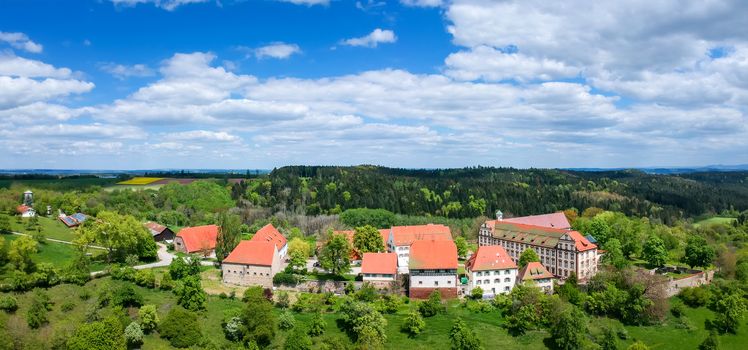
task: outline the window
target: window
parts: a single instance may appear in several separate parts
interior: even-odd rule
[[[481,280],[477,280],[476,283],[477,285],[481,285],[482,283],[482,281]]]
[[[510,277],[509,279],[508,277],[504,279],[504,282],[510,282]]]
[[[452,281],[450,281],[452,280],[448,281],[448,284],[451,284]]]
[[[438,281],[434,281],[436,287],[437,285],[438,287]]]
[[[485,279],[484,282],[485,284],[489,284],[490,282],[490,280],[489,279]]]
[[[423,284],[423,281],[418,281],[418,284],[421,285]]]
[[[498,278],[497,277],[494,281],[494,283],[500,283],[500,279]]]
[[[498,271],[494,271],[494,275],[499,275],[500,272]]]
[[[504,270],[504,274],[506,275],[511,273],[510,272],[509,270]]]
[[[482,276],[482,272],[477,272],[477,276],[479,277]]]
[[[504,291],[509,291],[510,289],[510,287],[509,286],[505,286],[504,289]]]

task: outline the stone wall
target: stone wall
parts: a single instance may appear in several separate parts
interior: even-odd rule
[[[711,283],[714,275],[714,271],[712,269],[711,271],[701,272],[683,278],[677,279],[671,279],[668,283],[666,291],[668,296],[671,297],[677,295],[681,289],[688,287],[697,287],[702,285]]]
[[[428,299],[429,295],[435,290],[439,290],[441,294],[442,299],[452,299],[457,298],[458,294],[458,288],[454,287],[455,288],[413,288],[411,287],[409,291],[409,297],[415,299]]]

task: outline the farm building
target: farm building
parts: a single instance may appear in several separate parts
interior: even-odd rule
[[[394,253],[364,253],[363,255],[361,271],[363,277],[363,281],[371,283],[376,287],[381,288],[386,288],[396,281],[397,273],[397,255]]]
[[[36,215],[35,209],[31,207],[24,204],[23,205],[19,205],[16,209],[16,211],[21,217],[26,218],[32,217]]]
[[[408,269],[411,246],[415,241],[422,240],[441,240],[452,241],[452,236],[449,227],[439,224],[429,224],[425,225],[399,226],[392,227],[389,231],[386,248],[391,252],[396,253],[398,257],[398,269],[400,273],[407,273]]]
[[[484,296],[491,297],[497,294],[505,294],[510,292],[516,283],[516,277],[518,272],[517,266],[502,246],[480,246],[477,250],[468,260],[465,265],[467,275],[469,279],[468,286],[468,294],[475,288],[479,287],[484,291]]]
[[[265,241],[246,240],[241,242],[234,249],[222,262],[222,268],[223,282],[238,285],[257,285],[272,289],[273,277],[281,268],[281,259],[276,243]]]
[[[184,253],[201,253],[206,256],[208,256],[212,254],[215,248],[219,230],[219,226],[215,225],[206,225],[202,226],[188,227],[181,229],[174,239],[174,249]]]
[[[155,241],[159,242],[162,241],[172,241],[175,235],[173,231],[167,227],[163,225],[153,222],[146,222],[144,225],[149,231],[152,235]]]
[[[255,233],[255,234],[251,239],[251,241],[262,242],[269,242],[274,244],[276,248],[281,259],[282,259],[286,256],[287,248],[287,241],[285,237],[271,224],[267,224]]]

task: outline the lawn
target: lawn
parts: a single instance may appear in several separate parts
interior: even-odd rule
[[[385,315],[387,335],[385,349],[423,349],[432,350],[448,348],[449,343],[449,331],[455,319],[460,317],[474,330],[486,349],[546,349],[550,339],[547,331],[531,331],[521,336],[510,336],[502,326],[503,318],[499,312],[473,313],[462,307],[458,301],[448,303],[447,312],[430,318],[426,318],[426,330],[412,339],[400,331],[404,316],[416,307],[416,302],[403,305],[396,314]],[[31,293],[16,295],[19,301],[19,310],[7,316],[0,312],[0,319],[7,318],[6,328],[15,339],[26,341],[32,336],[38,337],[41,344],[49,344],[56,329],[71,329],[85,322],[86,310],[92,307],[100,290],[112,289],[126,282],[112,280],[106,277],[92,281],[84,286],[60,285],[48,290],[54,305],[49,314],[50,324],[33,331],[27,328],[24,317],[29,307]],[[714,317],[713,311],[703,308],[693,309],[687,308],[685,314],[694,329],[677,328],[677,320],[670,316],[662,326],[622,326],[618,321],[606,318],[592,318],[589,323],[593,334],[597,334],[601,326],[608,325],[616,329],[624,327],[629,335],[625,341],[619,341],[619,348],[624,349],[636,340],[642,340],[653,349],[695,349],[707,335],[704,325],[706,320]],[[225,311],[242,307],[242,302],[237,299],[222,299],[213,295],[208,295],[208,309],[200,313],[200,324],[204,337],[219,345],[225,345],[234,349],[224,338],[221,323]],[[171,292],[143,288],[135,286],[136,290],[143,295],[146,304],[158,305],[160,320],[164,319],[169,310],[175,305],[175,297]],[[744,349],[748,341],[748,327],[744,321],[737,335],[720,335],[721,349]],[[327,322],[325,335],[339,338],[350,345],[348,337],[338,326],[339,314],[325,312],[324,317]],[[156,332],[146,336],[142,349],[170,349],[168,343],[159,337]],[[270,348],[277,349],[282,347],[288,332],[278,331],[277,336]],[[305,326],[311,318],[311,314],[294,313],[298,326]],[[73,310],[66,312],[61,310],[62,303],[74,303]],[[134,321],[137,317],[137,309],[131,308],[126,311]],[[104,307],[100,313],[105,317],[113,312],[111,307]],[[319,338],[315,338],[315,348],[319,348]]]
[[[42,231],[47,238],[50,238],[67,241],[73,241],[76,237],[76,229],[71,229],[66,226],[58,219],[39,216],[38,218],[40,226],[42,227]],[[28,218],[22,218],[20,224],[16,217],[10,219],[12,231],[31,234],[31,231],[27,229]]]
[[[65,265],[75,257],[75,247],[68,244],[47,241],[43,244],[38,244],[38,253],[32,258],[35,263],[50,263],[59,268]],[[103,262],[95,261],[90,264],[89,271],[97,271],[104,270],[107,265]],[[8,244],[12,241],[21,237],[17,235],[3,235]],[[105,251],[98,249],[89,249],[89,253],[96,255],[105,254]]]
[[[707,226],[717,224],[730,224],[737,219],[729,217],[710,217],[712,218],[705,219],[697,222],[693,224],[695,227]]]

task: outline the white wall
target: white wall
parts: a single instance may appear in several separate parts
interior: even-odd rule
[[[517,269],[499,269],[501,270],[479,271],[472,271],[469,273],[468,292],[469,294],[474,287],[480,287],[484,291],[484,295],[505,294],[510,292],[516,283],[518,271]],[[497,278],[500,282],[495,282]],[[485,283],[487,279],[489,283]]]

